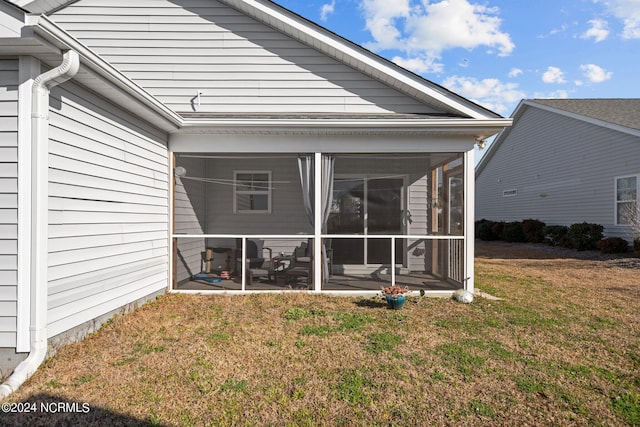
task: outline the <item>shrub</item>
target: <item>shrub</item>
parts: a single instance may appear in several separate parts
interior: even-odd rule
[[[596,250],[598,241],[600,241],[603,237],[603,226],[598,224],[588,223],[584,222],[584,223],[573,224],[570,226],[567,234],[568,246],[579,251],[590,250]]]
[[[636,237],[635,239],[634,237],[633,245],[634,253],[639,256],[640,256],[640,237]]]
[[[502,239],[508,242],[525,242],[526,238],[523,230],[523,226],[522,222],[516,221],[512,222],[504,223],[504,227],[502,233]]]
[[[484,219],[475,222],[476,227],[475,228],[476,237],[481,240],[488,241],[496,240],[500,237],[493,232],[493,228],[496,223],[492,221]]]
[[[565,246],[567,238],[568,230],[568,226],[558,225],[553,225],[549,226],[545,226],[543,229],[544,236],[544,242],[545,242],[553,246]]]
[[[497,240],[503,239],[503,232],[505,224],[504,220],[499,222],[495,222],[492,227],[492,231],[494,235],[495,235]]]
[[[522,221],[522,225],[523,231],[527,241],[533,243],[540,243],[544,241],[545,236],[544,231],[545,223],[538,220],[532,219],[526,219]]]
[[[601,252],[605,254],[626,253],[628,249],[628,242],[624,239],[617,237],[609,237],[598,241],[597,245]]]

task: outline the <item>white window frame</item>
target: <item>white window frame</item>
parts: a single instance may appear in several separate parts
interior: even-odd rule
[[[269,170],[234,170],[233,174],[234,184],[233,209],[234,214],[270,214],[272,210],[272,172]],[[266,174],[268,177],[268,188],[266,191],[256,190],[238,190],[238,175],[241,174]],[[266,210],[247,210],[238,208],[237,197],[243,194],[254,194],[267,195],[267,204],[268,206]]]
[[[627,227],[632,227],[634,224],[626,224],[618,222],[618,209],[620,204],[623,203],[635,202],[636,206],[636,214],[639,215],[640,213],[640,207],[638,197],[640,193],[640,174],[632,174],[628,175],[618,176],[614,178],[614,218],[614,223],[616,226]],[[627,200],[621,201],[617,200],[618,188],[618,179],[633,178],[636,178],[636,200]]]

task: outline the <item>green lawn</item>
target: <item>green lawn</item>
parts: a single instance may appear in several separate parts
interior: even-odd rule
[[[0,425],[49,425],[62,420],[94,425],[271,425],[275,426],[356,425],[404,426],[447,425],[640,425],[640,270],[613,267],[605,262],[547,258],[538,254],[510,255],[509,260],[489,249],[478,252],[475,286],[504,300],[477,299],[467,306],[448,299],[414,298],[400,311],[388,310],[380,300],[296,294],[265,294],[242,296],[203,296],[167,295],[129,315],[119,316],[83,342],[67,346],[39,369],[35,376],[10,398],[10,402],[89,404],[89,411],[0,415]]]

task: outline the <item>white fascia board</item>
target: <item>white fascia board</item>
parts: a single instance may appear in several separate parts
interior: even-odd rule
[[[310,135],[245,133],[211,134],[180,134],[171,134],[169,142],[170,151],[178,153],[204,153],[208,152],[223,153],[237,153],[241,152],[256,153],[296,153],[303,152],[352,153],[439,153],[466,152],[473,149],[474,143],[474,137],[467,135],[433,135],[425,134],[401,135],[397,133],[386,135],[343,134],[345,135],[321,134]]]
[[[310,134],[325,133],[331,133],[338,134],[342,132],[368,134],[385,134],[389,133],[400,134],[406,133],[411,134],[419,133],[424,134],[453,134],[468,135],[475,138],[484,139],[499,132],[504,128],[512,125],[512,119],[490,119],[486,120],[470,119],[435,119],[431,120],[417,119],[365,119],[361,120],[309,119],[207,119],[203,120],[184,120],[182,129],[178,132],[182,134],[227,133],[231,131],[235,133],[254,133],[258,131],[266,133],[306,133]]]
[[[635,136],[640,136],[640,130],[616,124],[599,119],[590,117],[580,114],[571,112],[561,109],[537,103],[533,100],[524,100],[525,104],[539,109],[575,119],[598,126],[610,129]]]
[[[256,0],[221,0],[221,1],[281,31],[290,36],[314,47],[331,57],[338,59],[339,53],[355,60],[355,64],[350,61],[340,60],[365,73],[369,67],[369,75],[374,76],[375,72],[382,73],[388,78],[383,79],[378,78],[398,90],[404,85],[464,115],[477,119],[495,118],[500,116],[482,107],[428,81],[400,67],[381,58],[365,49],[350,42],[346,44],[344,39],[317,25],[304,20],[292,13],[283,13],[277,9],[287,10],[279,6]],[[465,102],[454,98],[462,98]]]
[[[120,72],[103,59],[58,26],[44,15],[27,15],[26,28],[48,41],[65,49],[74,50],[79,54],[81,65],[85,68],[104,79],[112,86],[124,92],[156,115],[161,120],[156,120],[154,124],[166,131],[174,131],[182,125],[182,118]]]

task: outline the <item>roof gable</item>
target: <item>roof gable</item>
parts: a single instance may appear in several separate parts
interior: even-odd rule
[[[535,99],[530,102],[555,109],[558,113],[563,114],[561,112],[572,113],[578,116],[583,116],[583,120],[587,120],[592,119],[633,129],[640,130],[640,98],[631,98],[625,99],[621,98],[611,99],[602,98],[604,99]]]
[[[513,130],[518,128],[518,122],[529,108],[541,109],[555,114],[612,130],[640,137],[640,99],[604,99],[544,99],[522,100],[512,114],[513,125],[504,129],[495,139],[476,167],[476,179],[490,161],[494,154],[508,137]]]
[[[338,93],[338,102],[347,104],[351,101],[380,106],[379,110],[363,108],[363,113],[390,112],[428,114],[432,112],[481,119],[494,119],[500,116],[478,105],[412,73],[269,1],[263,0],[165,0],[146,4],[154,7],[172,7],[173,12],[180,9],[192,12],[192,17],[218,24],[206,15],[206,10],[224,5],[237,11],[270,29],[270,34],[285,34],[289,40],[305,45],[307,51],[323,56],[328,64],[314,64],[316,69],[310,70],[310,65],[303,63],[306,53],[302,52],[295,57],[287,57],[278,53],[281,58],[296,66],[305,68],[318,77],[317,81],[329,82],[334,90],[338,88],[347,90],[350,94]],[[52,16],[55,21],[153,94],[162,99],[161,88],[155,90],[130,70],[122,68],[114,51],[113,55],[105,50],[108,36],[98,37],[94,34],[81,34],[78,27],[82,22],[75,22],[69,17],[81,11],[83,7],[92,7],[91,16],[101,7],[110,11],[97,13],[111,20],[104,24],[110,26],[113,34],[116,26],[119,35],[135,22],[120,22],[115,14],[119,8],[123,10],[125,19],[128,13],[146,5],[143,1],[102,0],[81,0],[67,5]],[[169,25],[173,23],[178,24],[177,19],[188,19],[179,15],[175,17],[168,16],[169,21],[159,22],[147,14],[138,15],[138,24],[151,28],[159,28],[158,24]],[[349,78],[349,86],[333,77],[328,78],[322,67],[333,67],[342,66],[344,70],[337,72]],[[233,28],[227,26],[227,35],[217,41],[231,46],[234,42],[233,37],[242,29],[240,22]],[[182,58],[173,64],[159,61],[160,67],[167,73],[174,73],[171,67],[189,65],[190,58]],[[269,90],[280,90],[282,87],[263,87],[256,88],[263,92],[248,95],[262,101]],[[244,41],[260,45],[273,53],[274,47],[245,36]],[[322,101],[312,103],[318,112],[338,112],[335,108],[321,108]],[[191,97],[195,97],[199,88],[196,77],[191,82]],[[188,31],[196,28],[199,24],[182,22],[182,28]],[[84,20],[97,31],[101,31],[98,23]],[[222,101],[223,94],[212,87],[212,93]],[[375,84],[375,88],[357,88],[364,83]],[[360,107],[354,106],[343,112],[354,113]],[[183,48],[193,47],[187,38]],[[159,75],[149,74],[151,80],[158,80]],[[228,67],[230,73],[237,74],[241,72]],[[153,63],[147,63],[144,67],[153,69]],[[383,100],[376,96],[383,92]],[[355,94],[360,100],[350,99]],[[296,80],[285,77],[287,81]],[[397,102],[407,105],[398,106]],[[206,67],[200,67],[206,73]],[[260,82],[268,81],[260,78]],[[199,71],[184,71],[194,73]]]
[[[286,113],[295,112],[318,113],[411,113],[430,114],[442,112],[370,77],[216,0],[195,2],[157,1],[147,6],[141,1],[133,7],[125,7],[122,2],[109,0],[110,7],[104,7],[105,2],[80,1],[51,16],[57,23],[169,107],[178,112],[221,113]]]

